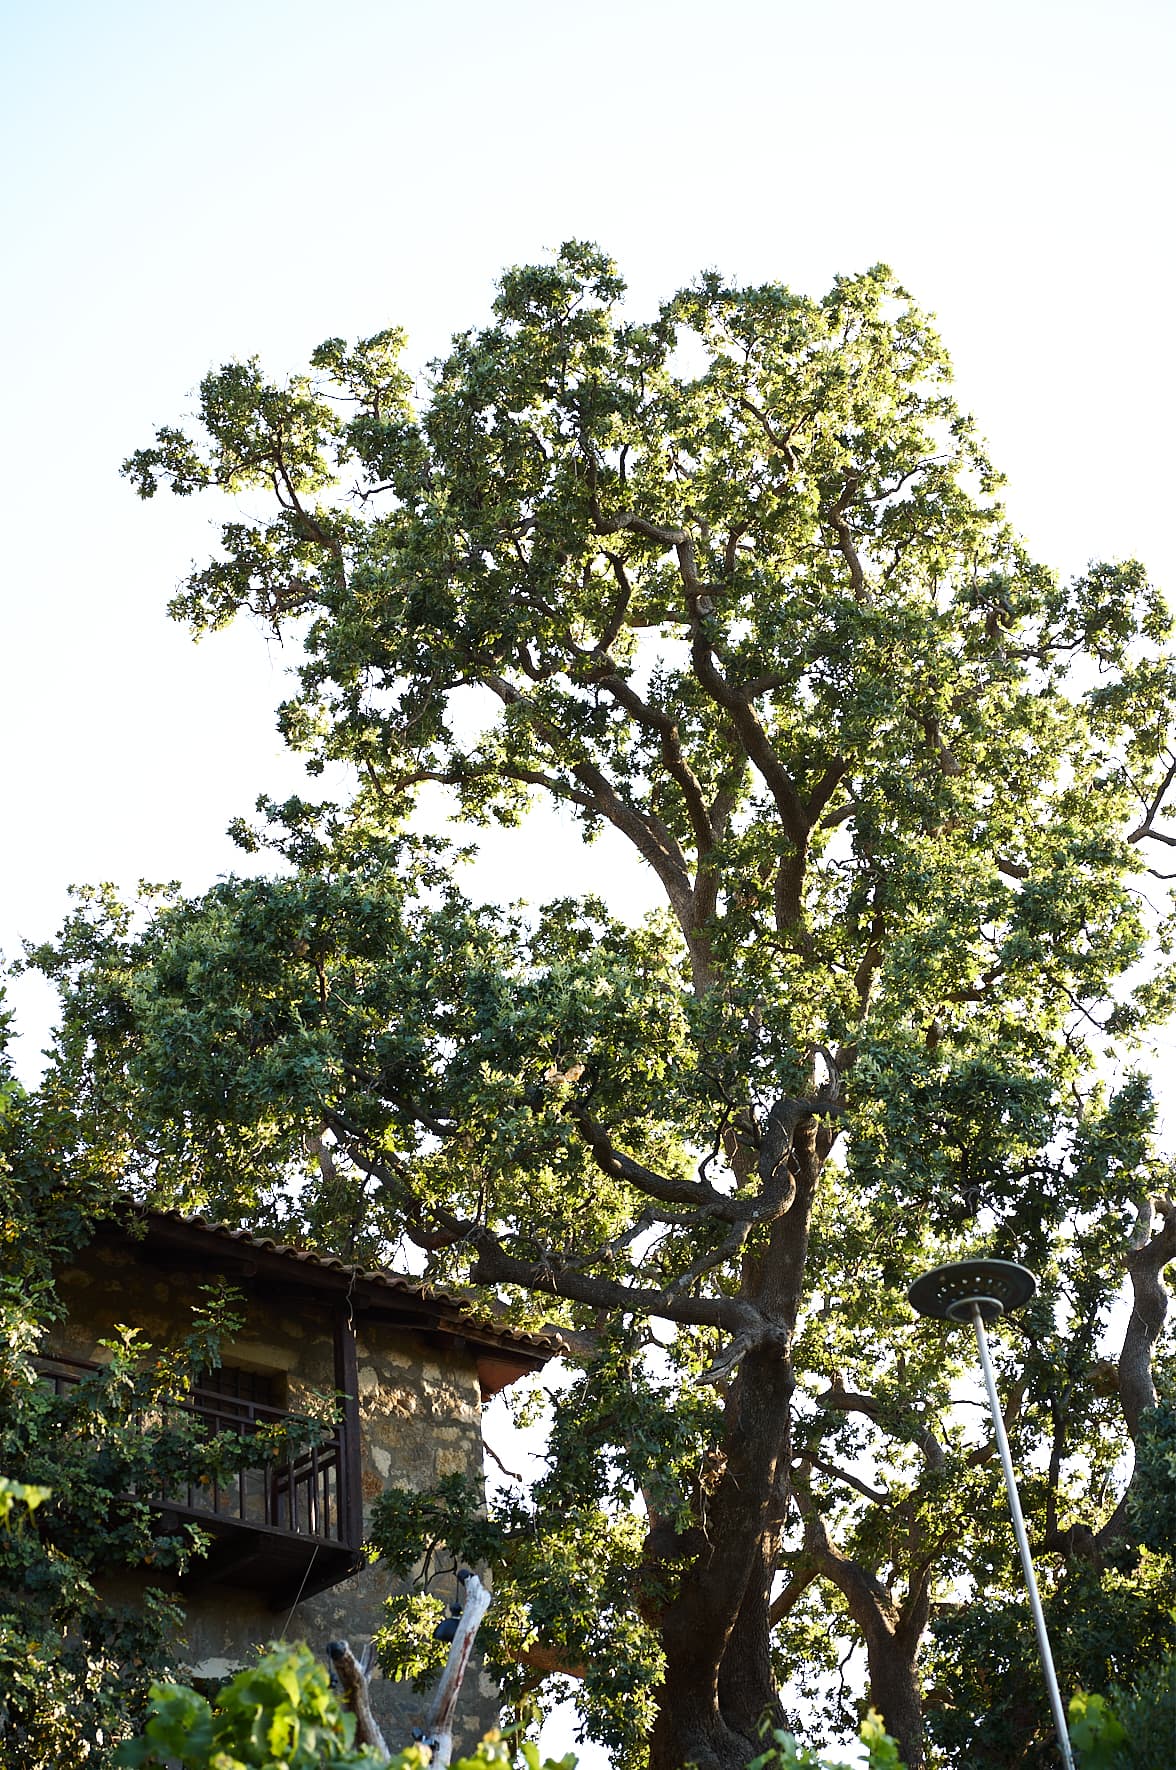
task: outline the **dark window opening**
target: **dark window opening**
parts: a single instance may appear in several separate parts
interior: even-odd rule
[[[308,1431],[299,1444],[298,1414],[288,1409],[285,1374],[222,1366],[202,1374],[186,1403],[209,1433],[241,1437],[268,1436],[267,1428],[285,1429],[289,1436],[285,1445],[268,1444],[260,1448],[256,1464],[201,1484],[189,1484],[181,1502],[193,1511],[206,1511],[226,1520],[330,1540],[343,1540],[345,1534],[340,1501],[340,1465],[343,1448],[338,1427]]]
[[[286,1414],[287,1401],[285,1373],[249,1370],[223,1365],[201,1373],[194,1386],[192,1399],[196,1413],[221,1421],[219,1429],[232,1429],[232,1423],[238,1421],[253,1427],[269,1416]]]

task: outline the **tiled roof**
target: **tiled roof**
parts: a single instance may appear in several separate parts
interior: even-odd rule
[[[568,1350],[574,1337],[552,1327],[536,1332],[516,1328],[503,1318],[504,1310],[471,1291],[449,1290],[386,1268],[361,1268],[333,1255],[312,1251],[240,1228],[234,1228],[194,1213],[139,1207],[135,1214],[150,1228],[170,1225],[264,1252],[323,1273],[336,1273],[351,1284],[383,1290],[435,1306],[460,1318],[469,1329],[481,1329],[496,1341],[550,1358]]]

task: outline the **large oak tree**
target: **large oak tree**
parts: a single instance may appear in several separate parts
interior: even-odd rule
[[[281,728],[315,768],[341,764],[355,790],[332,805],[270,804],[241,842],[282,856],[271,879],[228,880],[193,902],[166,895],[136,917],[98,893],[40,959],[67,999],[58,1063],[113,1174],[151,1196],[302,1237],[361,1261],[411,1250],[424,1270],[485,1288],[529,1318],[562,1321],[582,1369],[558,1403],[549,1473],[486,1527],[499,1568],[499,1650],[531,1685],[562,1672],[579,1678],[588,1723],[622,1754],[648,1747],[653,1770],[743,1766],[781,1696],[831,1672],[838,1638],[864,1645],[870,1690],[914,1770],[925,1761],[920,1650],[937,1615],[935,1725],[951,1752],[965,1751],[966,1618],[1017,1592],[991,1444],[958,1400],[967,1339],[915,1321],[902,1294],[921,1266],[966,1250],[1025,1258],[1044,1280],[1039,1302],[998,1336],[1018,1454],[1042,1453],[1028,1499],[1050,1587],[1122,1579],[1161,1615],[1172,1573],[1124,1493],[1122,1451],[1157,1421],[1156,1361],[1175,1226],[1153,1144],[1147,1087],[1116,1067],[1126,1046],[1171,1006],[1162,869],[1175,685],[1164,606],[1138,564],[1096,565],[1067,585],[1033,559],[1008,524],[983,445],[954,402],[935,330],[884,268],[839,280],[822,301],[706,275],[643,324],[628,316],[617,271],[596,249],[571,244],[550,264],[505,274],[489,326],[463,334],[416,388],[400,366],[400,334],[321,345],[306,376],[275,383],[251,359],[208,375],[192,432],[169,427],[127,464],[140,493],[220,491],[237,499],[214,560],[194,570],[173,609],[201,631],[248,611],[302,648]],[[466,824],[517,823],[532,800],[551,800],[588,840],[607,824],[660,886],[665,910],[632,927],[578,893],[574,841],[561,902],[506,912],[469,901],[454,856],[412,822],[420,789],[439,783]],[[1000,1762],[1032,1762],[1049,1720],[1030,1679]],[[1136,1303],[1125,1345],[1107,1348],[1111,1305],[1129,1279]],[[413,1547],[404,1497],[383,1518],[387,1552]],[[455,1538],[463,1497],[436,1500]],[[520,896],[530,836],[518,827]]]

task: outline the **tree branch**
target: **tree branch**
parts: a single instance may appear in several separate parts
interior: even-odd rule
[[[782,455],[789,470],[796,471],[797,462],[788,437],[779,433],[762,410],[748,397],[742,395],[736,399],[739,407],[756,418],[765,436],[775,449]]]
[[[566,764],[590,797],[592,808],[624,834],[659,876],[688,942],[696,932],[691,882],[682,851],[665,824],[653,814],[641,812],[624,798],[599,767],[583,759]],[[523,693],[506,679],[485,672],[480,680],[508,706],[522,706],[531,725],[556,755],[566,734],[555,731]]]
[[[773,1338],[768,1321],[751,1305],[729,1297],[691,1298],[672,1295],[668,1289],[634,1287],[581,1273],[552,1257],[543,1262],[521,1260],[507,1253],[491,1230],[479,1229],[472,1237],[478,1254],[470,1279],[475,1284],[505,1283],[599,1308],[657,1317],[686,1324],[714,1327],[737,1335],[746,1334],[755,1345],[766,1344]]]
[[[913,1419],[901,1419],[871,1395],[848,1391],[838,1379],[828,1390],[816,1398],[818,1405],[830,1410],[861,1413],[889,1434],[915,1445],[920,1451],[928,1468],[938,1470],[946,1464],[946,1454],[933,1433]]]
[[[818,1576],[818,1569],[814,1566],[807,1566],[792,1574],[783,1589],[772,1602],[769,1613],[769,1626],[774,1627],[788,1615],[805,1592]]]
[[[805,1550],[818,1569],[841,1590],[853,1617],[869,1640],[881,1632],[892,1636],[898,1620],[897,1608],[881,1583],[861,1566],[838,1550],[832,1542],[812,1495],[803,1481],[793,1479],[792,1490],[803,1521]]]
[[[590,502],[590,512],[599,532],[604,534],[628,530],[675,551],[690,618],[692,654],[697,679],[709,696],[729,713],[748,758],[759,771],[773,797],[790,838],[799,848],[806,844],[810,826],[796,787],[775,753],[745,691],[733,687],[717,667],[714,652],[700,624],[710,606],[706,588],[696,569],[693,541],[685,529],[655,525],[626,511],[606,518],[594,495]]]
[[[837,546],[849,568],[854,599],[860,606],[866,602],[866,579],[845,512],[851,503],[860,483],[861,474],[851,473],[843,490],[835,503],[827,508],[825,515],[837,534]]]
[[[875,1490],[850,1472],[842,1469],[820,1457],[814,1452],[806,1450],[797,1453],[797,1461],[806,1463],[811,1467],[850,1487],[874,1503],[886,1506],[891,1505],[891,1495],[883,1490]]]
[[[734,1225],[755,1220],[758,1214],[755,1201],[735,1198],[719,1191],[704,1180],[684,1180],[658,1174],[617,1148],[606,1129],[591,1117],[583,1104],[572,1101],[565,1110],[575,1123],[598,1166],[611,1177],[625,1180],[643,1193],[664,1203],[689,1207],[700,1215],[712,1217]]]
[[[1137,1436],[1141,1413],[1156,1405],[1157,1397],[1151,1370],[1152,1353],[1167,1314],[1169,1297],[1162,1279],[1163,1270],[1176,1256],[1176,1201],[1165,1195],[1153,1201],[1161,1219],[1161,1229],[1141,1246],[1128,1250],[1127,1265],[1133,1292],[1133,1304],[1119,1360],[1119,1394],[1126,1422],[1133,1441]]]
[[[1176,777],[1176,758],[1174,758],[1152,800],[1146,809],[1145,816],[1141,823],[1127,837],[1128,843],[1135,844],[1147,837],[1160,841],[1169,845],[1176,846],[1176,837],[1157,831],[1153,828],[1154,820],[1160,810],[1165,796]]]
[[[1127,1245],[1126,1262],[1134,1299],[1118,1364],[1118,1384],[1120,1400],[1130,1437],[1136,1441],[1142,1414],[1158,1402],[1151,1369],[1152,1353],[1167,1314],[1168,1296],[1162,1277],[1164,1267],[1176,1257],[1176,1202],[1165,1196],[1143,1201]],[[1100,1565],[1107,1550],[1131,1532],[1131,1477],[1110,1518],[1097,1531],[1081,1522],[1047,1531],[1045,1547],[1069,1557],[1077,1555]],[[1157,1234],[1148,1236],[1154,1206],[1163,1219]]]
[[[746,1218],[737,1222],[718,1247],[699,1257],[682,1273],[672,1281],[668,1288],[670,1293],[676,1295],[685,1293],[702,1276],[733,1258],[739,1253],[746,1241],[752,1225],[751,1220]]]
[[[810,826],[815,826],[833,795],[848,771],[848,764],[842,757],[835,757],[826,767],[808,799],[806,810]]]
[[[541,1642],[536,1642],[520,1650],[517,1655],[518,1662],[544,1675],[556,1675],[581,1680],[588,1674],[585,1662],[573,1658],[556,1646]]]
[[[727,713],[745,753],[764,781],[780,815],[786,835],[801,852],[806,848],[811,826],[803,803],[792,779],[778,758],[746,692],[731,685],[717,665],[715,652],[704,632],[697,604],[702,585],[698,585],[691,603],[691,637],[692,659],[698,682],[710,698]]]
[[[594,678],[643,728],[658,733],[663,765],[681,790],[700,860],[711,851],[715,834],[699,781],[683,756],[677,723],[671,715],[643,700],[626,680],[615,672]]]
[[[1022,1381],[1012,1389],[1000,1412],[1007,1432],[1011,1432],[1022,1411],[1026,1389],[1026,1384]],[[977,1467],[990,1461],[997,1452],[995,1440],[990,1440],[974,1447],[968,1454],[966,1460],[969,1466]]]

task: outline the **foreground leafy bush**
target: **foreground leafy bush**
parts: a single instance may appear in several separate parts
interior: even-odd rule
[[[792,1733],[777,1729],[770,1733],[771,1745],[748,1766],[748,1770],[850,1770],[843,1764],[837,1764],[798,1744]],[[871,1709],[861,1727],[860,1741],[868,1747],[867,1770],[904,1770],[895,1741],[886,1731],[881,1718]]]
[[[170,1671],[179,1610],[162,1583],[200,1547],[194,1532],[159,1533],[143,1502],[115,1508],[118,1495],[157,1488],[183,1453],[178,1433],[144,1432],[142,1422],[162,1393],[175,1393],[178,1358],[203,1359],[218,1325],[212,1314],[194,1326],[191,1344],[169,1362],[148,1361],[146,1347],[129,1335],[110,1351],[109,1365],[63,1396],[38,1379],[35,1357],[48,1328],[63,1312],[52,1277],[85,1243],[111,1180],[73,1152],[77,1141],[69,1096],[49,1083],[32,1096],[13,1079],[5,1058],[6,1017],[0,1005],[0,1476],[0,1761],[6,1770],[105,1769],[113,1745],[131,1731],[152,1680]],[[161,1574],[134,1606],[104,1603],[94,1581],[105,1569],[145,1567]]]
[[[253,1667],[241,1671],[227,1683],[211,1704],[191,1688],[178,1684],[154,1685],[150,1693],[151,1715],[141,1736],[121,1746],[114,1761],[133,1770],[143,1766],[185,1770],[373,1770],[386,1761],[371,1749],[354,1747],[355,1719],[332,1692],[325,1669],[305,1644],[277,1644]],[[792,1734],[775,1729],[766,1748],[747,1770],[846,1770],[798,1745]],[[860,1738],[869,1748],[868,1770],[903,1770],[896,1745],[872,1711],[863,1725]],[[499,1735],[492,1733],[467,1757],[457,1760],[452,1770],[491,1770],[514,1763],[511,1751]],[[575,1770],[576,1756],[543,1760],[534,1744],[524,1741],[517,1750],[527,1770]],[[387,1759],[387,1770],[427,1770],[428,1751],[415,1745]]]
[[[1098,1695],[1079,1691],[1071,1700],[1068,1711],[1070,1741],[1082,1770],[1112,1770],[1123,1762],[1121,1748],[1126,1744],[1127,1734],[1106,1699]]]
[[[1176,1759],[1176,1653],[1171,1652],[1157,1665],[1148,1667],[1131,1689],[1113,1687],[1110,1699],[1079,1691],[1069,1705],[1070,1735],[1081,1770],[1161,1770]]]
[[[186,1770],[293,1770],[319,1770],[320,1765],[349,1770],[381,1763],[379,1755],[365,1748],[353,1749],[355,1718],[344,1709],[330,1689],[327,1671],[304,1644],[292,1647],[276,1646],[255,1665],[237,1674],[221,1689],[213,1705],[191,1688],[180,1684],[153,1685],[150,1694],[151,1715],[142,1735],[121,1747],[115,1761],[124,1766],[178,1764]]]
[[[365,1770],[387,1764],[388,1770],[425,1770],[430,1758],[427,1749],[414,1745],[386,1760],[371,1748],[354,1746],[356,1721],[331,1690],[326,1670],[306,1645],[277,1643],[255,1665],[236,1674],[210,1703],[192,1689],[179,1684],[155,1685],[151,1692],[151,1716],[142,1735],[121,1747],[115,1758],[119,1766],[179,1766],[179,1770]],[[512,1763],[511,1753],[496,1734],[489,1735],[469,1757],[458,1760],[452,1770],[483,1770]],[[541,1762],[537,1749],[529,1743],[520,1748],[528,1770],[575,1770],[575,1757]]]
[[[151,1498],[251,1465],[260,1454],[282,1455],[285,1435],[208,1434],[198,1418],[177,1405],[200,1374],[219,1363],[219,1341],[238,1326],[233,1295],[223,1287],[210,1287],[174,1346],[153,1346],[134,1327],[118,1328],[104,1344],[104,1363],[61,1391],[41,1378],[37,1361],[48,1334],[66,1313],[55,1276],[75,1263],[115,1196],[115,1175],[96,1162],[78,1125],[74,1090],[50,1073],[35,1094],[19,1086],[6,1059],[7,1022],[0,985],[0,1765],[5,1770],[109,1770],[115,1748],[141,1725],[151,1685],[175,1674],[183,1617],[174,1582],[209,1540],[192,1524],[168,1529]],[[145,1578],[132,1602],[112,1602],[110,1576]],[[310,1420],[292,1428],[291,1438],[311,1443],[324,1427]]]
[[[1114,1708],[1128,1736],[1124,1762],[1125,1770],[1147,1770],[1176,1761],[1176,1653],[1169,1653],[1159,1665],[1151,1667],[1132,1689],[1114,1691]]]

